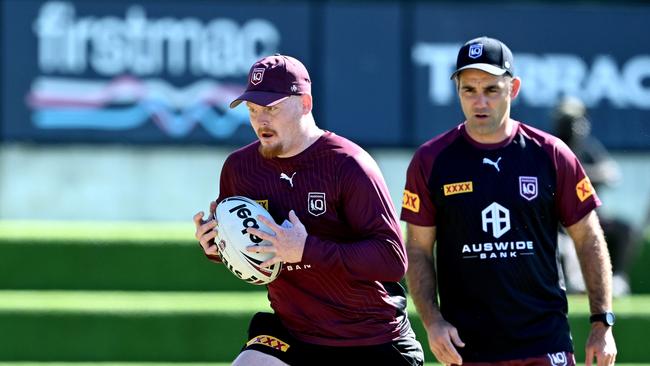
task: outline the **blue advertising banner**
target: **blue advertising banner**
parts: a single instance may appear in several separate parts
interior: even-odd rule
[[[140,3],[80,1],[3,1],[3,46],[2,75],[3,103],[2,134],[6,140],[93,142],[211,142],[217,140],[229,140],[234,143],[250,141],[254,136],[250,130],[246,108],[229,109],[227,104],[244,89],[250,64],[263,56],[279,52],[299,55],[308,66],[310,37],[308,6],[303,4],[292,4],[205,2],[146,2]]]
[[[499,39],[508,45],[514,54],[515,74],[522,78],[522,90],[512,109],[513,118],[551,132],[551,113],[553,107],[562,96],[574,96],[583,100],[589,112],[593,134],[611,148],[650,148],[650,53],[646,36],[650,7],[618,7],[535,4],[518,5],[506,4],[496,6],[473,4],[470,9],[455,5],[419,4],[414,9],[414,37],[411,56],[415,66],[414,93],[415,125],[412,136],[419,143],[463,121],[454,83],[448,79],[454,69],[458,48],[467,40],[484,35]]]
[[[594,134],[610,149],[650,149],[650,54],[646,37],[650,6],[625,6],[546,4],[473,4],[470,8],[452,3],[383,1],[371,2],[245,1],[219,2],[197,1],[23,1],[2,1],[2,114],[0,138],[6,141],[61,142],[98,142],[180,144],[205,143],[237,145],[253,140],[245,106],[230,111],[226,104],[245,88],[248,68],[256,59],[279,51],[300,58],[309,69],[314,85],[314,112],[319,125],[368,146],[412,147],[463,121],[453,81],[449,80],[460,44],[473,37],[486,35],[504,40],[515,53],[515,73],[522,78],[522,90],[513,107],[512,117],[551,132],[551,108],[565,95],[580,97],[588,108]]]
[[[403,114],[402,92],[401,84],[404,78],[403,69],[405,57],[403,35],[399,30],[402,26],[401,9],[398,3],[335,3],[328,5],[324,10],[325,19],[323,39],[323,82],[327,86],[322,111],[328,128],[361,144],[376,146],[392,146],[405,144],[407,136],[403,133],[407,130]]]

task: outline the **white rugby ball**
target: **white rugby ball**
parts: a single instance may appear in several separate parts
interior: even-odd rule
[[[275,253],[263,253],[247,252],[246,247],[257,245],[262,246],[271,245],[271,243],[247,232],[247,228],[256,228],[270,234],[274,233],[256,217],[261,215],[273,221],[272,217],[259,203],[246,197],[235,196],[224,199],[216,208],[217,232],[216,241],[219,253],[224,264],[236,277],[251,284],[260,285],[268,284],[277,278],[282,268],[281,262],[268,267],[260,267],[261,263],[275,256]]]

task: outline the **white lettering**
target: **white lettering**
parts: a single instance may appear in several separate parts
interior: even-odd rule
[[[628,91],[628,96],[631,100],[632,104],[645,109],[650,109],[650,88],[646,82],[644,88],[644,80],[650,79],[650,55],[640,55],[632,58],[626,63],[623,69],[624,84]]]
[[[473,258],[485,259],[502,258],[517,258],[519,254],[528,255],[534,255],[533,242],[531,241],[509,241],[505,242],[492,242],[468,244],[463,245],[461,250],[463,257],[468,259]],[[477,254],[477,256],[463,255],[467,253],[472,253]]]
[[[311,209],[316,211],[320,211],[324,210],[324,201],[321,199],[315,199],[311,201],[310,200]]]
[[[536,187],[535,183],[529,182],[527,183],[522,183],[523,190],[525,194],[527,194],[532,195],[536,193]]]
[[[563,95],[572,95],[584,100],[587,107],[592,108],[606,102],[617,108],[629,108],[650,109],[650,84],[647,80],[650,76],[650,55],[645,54],[635,55],[625,62],[620,63],[608,54],[595,55],[590,64],[577,54],[538,54],[516,53],[515,60],[517,73],[522,79],[524,86],[521,90],[520,100],[531,107],[552,107]],[[449,77],[453,71],[459,44],[416,42],[412,49],[412,59],[415,65],[426,67],[428,72],[428,96],[433,105],[449,105],[455,96],[454,83],[449,81]]]
[[[558,98],[564,95],[579,95],[582,81],[587,73],[587,66],[583,60],[572,55],[554,54],[549,54],[541,56],[530,54],[516,54],[518,73],[524,83],[525,87],[521,89],[521,97],[524,102],[530,106],[539,107],[551,106],[556,102]]]
[[[307,264],[301,264],[303,265],[297,264],[295,265],[284,265],[286,266],[284,268],[288,271],[311,269],[311,265]]]
[[[590,77],[586,80],[585,90],[582,97],[586,105],[594,105],[603,99],[607,99],[615,106],[621,108],[626,106],[626,101],[625,88],[622,84],[621,76],[615,61],[611,56],[605,55],[600,55],[595,58]]]
[[[209,75],[219,77],[245,75],[253,62],[263,56],[277,51],[281,34],[271,22],[261,19],[252,19],[241,25],[230,19],[214,19],[206,24],[195,18],[176,19],[169,17],[157,19],[147,18],[143,6],[133,5],[127,9],[124,19],[113,16],[76,18],[74,4],[67,2],[47,2],[41,8],[33,27],[38,39],[38,63],[42,72],[83,73],[90,67],[99,74],[111,76],[129,72],[138,75],[147,75],[166,71],[174,75],[181,75],[188,72],[194,75]]]

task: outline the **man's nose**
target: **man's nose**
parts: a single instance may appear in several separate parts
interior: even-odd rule
[[[270,120],[268,118],[264,117],[259,117],[257,120],[258,124],[265,127],[269,125],[270,124]]]
[[[475,102],[475,106],[482,107],[487,106],[487,97],[483,94],[479,94],[476,98]]]
[[[256,118],[256,122],[261,125],[265,126],[269,124],[270,122],[270,117],[268,113],[263,111],[259,113],[258,114]]]

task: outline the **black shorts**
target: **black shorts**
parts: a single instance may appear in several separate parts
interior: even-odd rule
[[[573,353],[564,351],[559,352],[549,353],[548,354],[520,359],[502,361],[482,362],[463,362],[462,366],[576,366],[575,358]],[[453,366],[458,366],[454,364]]]
[[[325,346],[306,343],[299,341],[291,336],[275,314],[259,312],[255,314],[250,323],[248,333],[249,340],[241,350],[255,350],[275,357],[292,366],[309,365],[352,365],[421,366],[424,362],[423,350],[420,344],[414,337],[408,337],[384,344],[369,346],[341,347]]]

